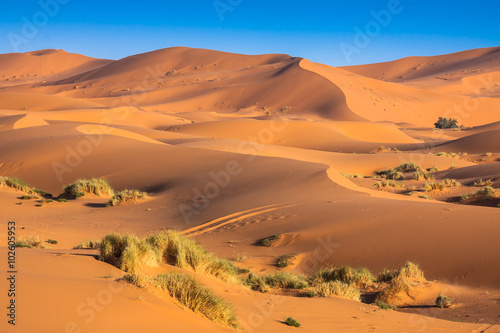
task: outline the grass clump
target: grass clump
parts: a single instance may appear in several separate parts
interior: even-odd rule
[[[68,202],[68,200],[64,198],[58,198],[58,202],[62,202],[60,203],[64,202]]]
[[[79,179],[64,188],[63,198],[71,199],[75,199],[79,198],[83,196],[87,193],[92,194],[99,196],[113,196],[114,192],[107,180],[98,178],[93,178],[89,180],[87,179]]]
[[[377,300],[376,300],[374,304],[377,305],[380,309],[385,310],[396,310],[396,306],[390,305],[386,303],[385,303],[379,299]]]
[[[210,320],[216,323],[230,327],[237,328],[238,324],[236,316],[231,306],[222,299],[215,295],[208,289],[200,284],[195,278],[185,274],[178,274],[169,273],[156,276],[149,281],[157,288],[168,292],[171,296],[175,298],[182,304],[192,310],[200,313],[204,315]]]
[[[9,177],[0,177],[0,187],[5,186],[18,190],[34,197],[35,198],[37,198],[37,194],[39,194],[43,196],[51,196],[53,195],[49,193],[44,191],[33,188],[28,185],[23,181],[21,179]],[[23,199],[26,200],[30,200],[28,199]]]
[[[430,180],[434,179],[434,175],[428,172],[418,170],[414,172],[413,179],[416,180]]]
[[[460,182],[454,179],[446,179],[441,182],[446,186],[453,187],[460,187],[463,185]]]
[[[23,195],[19,198],[22,200],[28,200],[37,199],[39,198],[34,196],[28,195]]]
[[[396,188],[400,188],[405,187],[405,184],[401,182],[397,182],[389,180],[385,180],[385,181],[378,182],[372,185],[371,188],[374,189],[381,189],[391,187]]]
[[[346,283],[336,280],[337,281],[323,282],[316,285],[314,290],[315,294],[321,297],[327,297],[331,295],[334,295],[354,300],[361,301],[361,291],[352,284]]]
[[[153,267],[157,266],[161,261],[182,268],[191,268],[195,270],[221,279],[225,281],[231,281],[239,272],[238,268],[232,263],[224,259],[219,258],[206,250],[198,243],[175,231],[166,231],[141,239],[133,235],[127,235],[109,234],[102,239],[99,244],[99,248],[101,251],[101,260],[109,263],[127,272],[134,272],[137,265],[142,264]]]
[[[280,268],[285,268],[293,264],[293,262],[296,258],[295,255],[282,255],[277,261],[277,266]]]
[[[265,276],[264,278],[267,285],[274,288],[285,289],[303,289],[308,287],[308,281],[304,276],[292,274],[287,272],[277,272]]]
[[[54,244],[52,245],[58,244],[58,241],[56,240],[50,239],[49,238],[46,242],[50,244]]]
[[[82,242],[72,248],[74,249],[99,249],[100,247],[100,241],[98,240],[89,240]]]
[[[275,234],[275,235],[265,238],[260,241],[261,245],[265,246],[266,247],[272,247],[281,239],[282,235],[280,234]]]
[[[144,200],[148,198],[149,197],[147,193],[137,190],[127,190],[127,189],[120,192],[116,193],[108,203],[107,206],[116,206],[120,205],[124,203],[136,203],[140,200]]]
[[[299,327],[301,326],[300,322],[299,322],[295,319],[293,317],[289,317],[285,320],[285,324],[288,326],[295,327]]]
[[[484,186],[483,188],[476,190],[478,191],[468,193],[461,196],[461,200],[462,202],[471,200],[472,199],[478,198],[478,197],[484,200],[490,199],[495,197],[496,190],[493,188],[489,186]]]
[[[410,298],[414,298],[410,294],[410,290],[414,282],[420,282],[425,279],[423,272],[418,265],[408,261],[406,264],[396,271],[385,271],[376,279],[379,281],[388,283],[387,287],[379,293],[377,300],[389,304],[392,299],[402,292],[405,292]]]
[[[346,178],[364,178],[364,176],[359,174],[346,174],[341,172],[341,175],[345,177]]]
[[[493,183],[491,179],[490,180],[486,180],[486,181],[482,179],[477,180],[479,181],[474,182],[474,186],[491,186]]]
[[[430,183],[426,183],[424,186],[425,191],[428,192],[435,190],[443,191],[445,188],[445,184],[441,182],[434,182]]]
[[[243,282],[244,284],[248,286],[253,290],[258,291],[263,293],[267,293],[271,291],[271,289],[267,283],[265,277],[259,276],[251,272]]]
[[[326,268],[319,270],[312,278],[313,283],[316,284],[327,282],[331,282],[338,281],[349,284],[352,284],[358,287],[367,287],[373,284],[375,280],[375,278],[371,272],[366,268],[361,268],[355,269],[349,266],[338,267]]]
[[[427,195],[419,195],[418,198],[420,198],[430,200],[434,200],[433,198]]]
[[[427,169],[428,172],[438,172],[441,170],[436,166],[435,165],[431,168]]]
[[[28,236],[20,237],[18,240],[15,245],[16,247],[33,248],[45,248],[45,246],[43,242],[38,235],[30,235],[32,236]]]
[[[439,294],[435,301],[436,307],[442,308],[441,309],[450,307],[451,305],[451,300],[447,297],[441,294]]]

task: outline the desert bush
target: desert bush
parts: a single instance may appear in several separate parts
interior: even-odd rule
[[[492,180],[486,180],[486,181],[482,179],[477,180],[479,181],[474,182],[474,186],[491,186],[493,184]]]
[[[396,188],[400,188],[405,187],[405,184],[401,182],[389,181],[386,180],[386,181],[377,182],[370,187],[373,189],[380,189],[390,187]]]
[[[271,289],[267,284],[265,278],[261,276],[257,276],[256,274],[252,273],[250,273],[247,278],[243,281],[244,284],[248,286],[253,290],[258,291],[263,293],[267,293],[271,291]]]
[[[264,246],[269,247],[272,247],[281,239],[282,235],[280,234],[275,234],[275,235],[263,239],[259,242]]]
[[[285,324],[288,326],[296,327],[300,327],[301,326],[300,322],[299,322],[295,319],[293,317],[289,317],[285,320]]]
[[[338,280],[334,281],[324,282],[317,284],[314,289],[315,294],[321,297],[327,297],[331,295],[334,295],[358,301],[361,301],[361,294],[360,290],[351,284],[342,282]]]
[[[112,198],[108,203],[107,206],[116,206],[120,205],[124,203],[136,203],[140,200],[144,200],[148,198],[148,194],[144,192],[137,190],[128,190],[126,189],[115,194]]]
[[[92,194],[99,196],[113,196],[114,192],[107,180],[98,178],[93,178],[89,180],[85,179],[78,179],[73,183],[69,185],[65,186],[64,191],[62,197],[69,199],[75,199],[83,196],[87,193]]]
[[[82,242],[72,248],[74,249],[96,249],[100,248],[100,240],[89,240]]]
[[[451,300],[447,297],[441,294],[440,293],[436,299],[435,303],[437,307],[442,308],[447,308],[451,306]]]
[[[313,284],[317,284],[325,282],[329,282],[338,281],[364,288],[374,284],[375,278],[371,272],[366,268],[361,268],[355,269],[349,266],[343,266],[341,267],[323,268],[313,275],[312,280]]]
[[[308,285],[308,281],[304,276],[292,274],[287,272],[275,272],[277,273],[272,273],[268,275],[264,276],[265,281],[267,285],[273,288],[286,289],[305,289]]]
[[[46,242],[50,244],[54,244],[52,245],[58,244],[58,241],[56,240],[50,239],[49,238]]]
[[[167,291],[170,295],[178,300],[182,304],[194,311],[203,314],[210,320],[216,323],[227,326],[237,328],[238,324],[236,316],[231,306],[221,298],[213,294],[213,292],[200,284],[195,278],[185,274],[181,274],[165,273],[150,279],[151,284],[161,290]]]
[[[377,280],[381,282],[387,282],[388,284],[386,288],[381,291],[376,299],[387,304],[390,304],[391,299],[393,299],[397,294],[401,292],[405,292],[409,297],[413,298],[410,294],[410,292],[412,281],[423,281],[425,278],[423,272],[418,265],[411,262],[406,262],[405,265],[396,271],[387,271],[387,270],[380,275]]]
[[[376,304],[380,309],[385,310],[396,310],[396,307],[392,305],[387,304],[382,301],[379,299],[378,298],[375,302],[375,306]]]
[[[446,179],[441,182],[446,186],[455,187],[460,187],[463,185],[460,182],[454,179]]]
[[[434,200],[433,198],[427,195],[419,195],[418,198],[430,200]]]
[[[21,179],[9,177],[0,177],[0,187],[5,186],[12,188],[33,196],[38,199],[37,194],[45,196],[51,196],[53,195],[49,193],[44,191],[33,188],[28,185],[23,181]]]
[[[439,190],[441,191],[445,189],[445,184],[441,182],[433,182],[431,183],[426,183],[424,186],[425,191],[428,192],[435,190]]]
[[[432,168],[427,169],[428,172],[439,172],[440,170],[439,168],[434,165]]]
[[[44,242],[42,241],[38,235],[32,235],[28,236],[23,236],[19,237],[15,245],[16,247],[33,248],[45,248]]]
[[[490,199],[495,197],[496,190],[493,188],[489,186],[484,186],[483,188],[476,190],[478,191],[468,193],[461,196],[461,200],[462,202],[477,198],[481,198],[483,200]]]
[[[182,268],[191,268],[199,272],[216,277],[225,281],[233,281],[235,276],[240,273],[238,268],[232,263],[224,259],[219,258],[206,250],[198,243],[175,231],[166,231],[141,239],[132,235],[124,235],[110,234],[104,237],[99,243],[99,247],[101,251],[101,260],[109,263],[127,272],[133,272],[138,264],[143,264],[154,267],[163,262]]]
[[[458,128],[458,120],[454,118],[447,118],[439,117],[437,122],[435,123],[434,124],[435,128],[443,129],[454,128]]]
[[[430,173],[422,171],[415,171],[413,177],[414,180],[430,180],[434,179],[434,175],[433,175]]]
[[[289,266],[293,264],[293,262],[296,258],[295,255],[284,255],[277,259],[277,266],[280,268],[284,268]]]
[[[364,176],[359,174],[348,174],[340,172],[342,173],[340,174],[346,178],[364,178]]]

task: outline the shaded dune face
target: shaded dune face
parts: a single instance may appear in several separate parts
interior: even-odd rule
[[[500,139],[499,96],[500,51],[497,47],[434,57],[414,57],[381,64],[337,68],[282,54],[252,56],[181,47],[159,50],[114,61],[91,58],[58,50],[0,55],[0,176],[19,177],[32,186],[52,193],[54,201],[66,185],[80,178],[106,177],[114,190],[135,189],[149,193],[150,197],[141,203],[105,208],[111,197],[91,195],[67,202],[43,202],[21,199],[22,193],[10,188],[0,187],[0,209],[24,227],[19,234],[59,240],[50,251],[22,249],[26,259],[23,269],[30,273],[26,283],[25,313],[34,312],[40,301],[49,297],[44,291],[54,280],[61,286],[53,297],[55,303],[23,323],[24,330],[32,331],[50,311],[59,311],[65,320],[77,320],[83,330],[114,330],[108,319],[116,320],[121,331],[145,329],[133,318],[135,313],[147,318],[147,331],[162,332],[170,319],[177,318],[177,330],[226,331],[200,315],[181,310],[169,296],[124,284],[124,292],[116,294],[105,315],[88,324],[74,317],[74,309],[90,295],[109,287],[103,276],[122,277],[124,272],[87,256],[74,256],[73,246],[85,240],[98,239],[111,232],[145,235],[167,229],[180,229],[213,252],[259,274],[277,271],[277,259],[291,255],[295,261],[281,271],[311,275],[320,268],[332,265],[367,267],[376,273],[384,268],[396,269],[409,260],[419,263],[429,280],[438,279],[465,286],[461,295],[477,295],[476,287],[498,290],[500,269],[499,214],[500,195],[461,202],[460,197],[483,187],[473,183],[490,180],[495,189],[499,184]],[[343,299],[286,297],[282,304],[276,294],[264,294],[199,275],[203,283],[234,304],[244,329],[266,332],[282,329],[282,320],[302,307],[304,327],[321,333],[327,327],[364,331],[368,322],[384,327],[384,332],[413,331],[409,313],[375,311],[377,307]],[[404,184],[375,190],[382,173],[410,161],[432,176],[424,180],[415,179],[417,170],[403,170],[393,182]],[[435,320],[426,327],[431,332],[480,330],[480,325]],[[266,302],[274,302],[276,308],[256,329],[248,319]],[[439,116],[456,117],[465,128],[454,130],[433,130],[433,125]],[[443,285],[431,283],[420,291],[428,297],[407,304],[427,305]],[[425,183],[458,180],[463,186],[426,191]],[[159,267],[140,267],[148,275],[169,271],[191,272],[162,263]],[[259,240],[279,234],[283,237],[271,247],[262,246]],[[40,331],[61,331],[60,326],[46,322]],[[65,301],[66,293],[74,293],[75,297]]]

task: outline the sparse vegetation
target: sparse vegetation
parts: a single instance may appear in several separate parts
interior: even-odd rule
[[[379,299],[375,301],[375,305],[377,305],[380,309],[385,310],[396,310],[396,307],[392,305],[387,304],[382,301]]]
[[[81,243],[73,247],[73,249],[96,249],[100,248],[100,241],[98,240],[89,240],[87,241],[81,242]]]
[[[32,235],[30,236],[22,236],[18,238],[18,240],[15,245],[16,247],[35,248],[45,248],[45,246],[43,242],[38,235]]]
[[[416,180],[430,180],[434,179],[434,175],[431,174],[431,173],[423,171],[415,171],[414,174],[413,179]]]
[[[364,176],[359,174],[346,174],[341,172],[341,175],[345,177],[346,178],[364,178]]]
[[[18,190],[32,196],[32,198],[38,198],[37,195],[38,194],[45,196],[51,196],[53,195],[49,193],[44,191],[33,188],[28,185],[23,181],[21,179],[9,177],[0,177],[0,187],[5,186]],[[28,200],[30,199],[26,199],[24,200]]]
[[[272,247],[281,239],[282,235],[280,234],[275,234],[275,235],[262,239],[260,242],[263,246],[268,247]]]
[[[492,180],[486,180],[486,181],[482,179],[477,180],[479,181],[474,182],[474,186],[491,186],[493,184]]]
[[[447,308],[451,306],[451,300],[447,297],[441,294],[439,294],[435,301],[436,307],[438,307],[442,309],[445,308]]]
[[[87,193],[92,194],[99,196],[113,196],[114,192],[107,180],[98,178],[93,178],[89,180],[85,179],[79,179],[64,188],[64,192],[62,197],[68,199],[75,199],[79,198],[83,196]]]
[[[293,317],[289,317],[285,320],[285,324],[288,326],[296,327],[300,327],[301,326],[300,322],[299,322],[295,319]]]
[[[420,198],[430,200],[434,200],[433,198],[427,195],[419,195],[418,198]]]
[[[46,242],[50,244],[54,244],[52,245],[58,244],[58,241],[56,240],[50,239],[49,238]]]
[[[165,273],[150,279],[150,283],[157,288],[168,292],[171,296],[175,298],[182,304],[192,310],[203,314],[210,320],[216,323],[234,328],[238,327],[237,319],[232,307],[221,298],[213,294],[213,292],[200,284],[197,279],[186,274]]]
[[[439,117],[437,122],[435,123],[434,124],[435,128],[442,129],[454,128],[458,128],[458,120],[454,118],[447,118]]]
[[[284,268],[289,266],[293,264],[293,262],[296,258],[295,255],[284,255],[277,259],[277,266],[280,268]]]
[[[101,260],[109,263],[127,272],[134,272],[138,264],[142,264],[152,267],[156,267],[161,262],[165,262],[174,266],[185,268],[190,267],[196,271],[200,272],[216,277],[225,281],[232,281],[239,272],[238,268],[232,263],[227,260],[219,258],[205,250],[200,244],[175,231],[166,231],[141,239],[133,235],[107,234],[100,242],[99,247],[101,251]]]
[[[388,283],[387,287],[380,292],[376,299],[389,305],[391,300],[392,299],[401,292],[405,292],[409,297],[413,298],[410,294],[411,288],[414,283],[418,283],[424,280],[424,275],[422,271],[419,266],[411,262],[407,262],[405,265],[398,270],[393,272],[385,270],[382,274],[384,275],[379,276],[377,280],[386,282]]]
[[[495,189],[489,186],[484,186],[484,187],[474,192],[472,192],[465,194],[461,196],[461,200],[462,202],[471,200],[472,199],[480,198],[481,200],[485,200],[490,199],[495,197],[496,191]]]
[[[113,207],[116,206],[126,203],[136,203],[141,200],[145,200],[149,197],[147,193],[137,190],[123,190],[123,191],[116,193],[108,203],[107,206]]]
[[[340,267],[325,268],[320,270],[315,274],[313,275],[312,280],[314,284],[337,281],[355,285],[357,287],[367,287],[373,284],[375,278],[369,270],[365,268],[361,268],[355,269],[349,266],[344,266]]]
[[[327,297],[331,295],[334,295],[354,300],[361,301],[361,291],[352,284],[346,283],[337,280],[335,281],[325,282],[315,285],[314,291],[316,295],[323,297]]]
[[[424,186],[425,191],[428,192],[435,190],[437,190],[441,191],[445,189],[445,184],[441,182],[433,182],[431,183],[426,183]]]
[[[58,198],[58,202],[68,202],[68,200],[64,198]]]
[[[374,189],[381,189],[389,187],[398,188],[400,188],[405,187],[404,183],[400,182],[390,181],[392,180],[387,181],[388,180],[379,182],[373,184],[371,188]]]

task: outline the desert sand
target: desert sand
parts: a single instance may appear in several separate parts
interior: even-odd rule
[[[217,324],[184,307],[166,293],[116,280],[126,273],[98,259],[98,250],[72,249],[81,242],[100,238],[111,232],[145,235],[170,229],[179,230],[219,256],[260,274],[281,271],[310,275],[323,267],[348,265],[378,271],[400,267],[408,260],[419,264],[429,282],[415,292],[420,296],[401,300],[397,311],[382,311],[375,305],[334,296],[308,298],[281,292],[265,293],[164,264],[144,274],[174,271],[190,273],[233,306],[243,332],[291,332],[296,329],[282,324],[289,315],[299,320],[303,332],[500,332],[500,190],[487,200],[460,200],[461,196],[482,187],[473,183],[490,180],[492,189],[500,188],[500,48],[480,49],[433,57],[412,57],[386,63],[337,68],[282,54],[251,56],[188,48],[168,48],[113,61],[53,50],[0,55],[0,176],[20,178],[29,185],[51,193],[54,201],[40,206],[36,200],[21,200],[22,191],[0,186],[0,206],[3,224],[16,220],[18,237],[38,235],[42,240],[58,240],[44,249],[18,249],[18,322],[14,330],[2,319],[0,332],[229,332],[234,330]],[[64,186],[80,178],[105,177],[115,190],[136,189],[149,193],[150,199],[134,204],[106,208],[109,198],[90,195],[66,202],[56,202]],[[431,171],[435,180],[413,180],[411,171],[404,173],[404,187],[378,190],[372,186],[382,180],[375,173],[411,162]],[[434,309],[434,300],[440,291],[451,295],[456,305],[449,309]],[[436,130],[433,125],[439,116],[456,118],[461,128]],[[425,192],[425,183],[437,182],[452,178],[463,185]],[[261,239],[281,233],[281,241],[272,248],[259,245]],[[0,229],[0,256],[7,257],[7,227]],[[279,270],[275,260],[286,254],[297,258],[290,266]],[[92,309],[89,298],[105,300]],[[7,282],[2,278],[1,291],[8,289]]]

